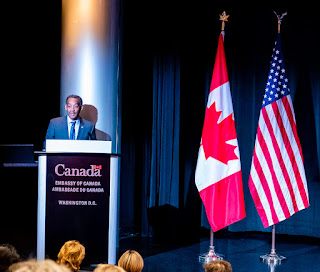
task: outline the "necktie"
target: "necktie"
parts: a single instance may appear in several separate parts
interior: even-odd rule
[[[70,137],[70,139],[75,140],[75,121],[73,122],[71,122]]]

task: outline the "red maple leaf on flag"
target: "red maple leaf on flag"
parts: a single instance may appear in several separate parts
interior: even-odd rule
[[[202,143],[206,159],[210,157],[214,158],[225,164],[227,164],[229,160],[239,159],[236,155],[234,151],[236,147],[225,142],[229,140],[236,139],[236,133],[234,121],[232,118],[232,114],[225,118],[222,122],[218,123],[219,118],[222,112],[223,111],[216,111],[215,101],[206,111],[203,129],[202,136]]]

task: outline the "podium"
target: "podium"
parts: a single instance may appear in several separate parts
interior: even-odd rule
[[[111,264],[116,263],[116,257],[118,214],[119,160],[119,154],[111,154],[111,141],[60,140],[46,140],[46,151],[40,152],[35,152],[38,157],[38,204],[37,227],[37,260],[42,260],[48,257],[55,260],[62,245],[69,240],[77,240],[86,247],[86,254],[82,264],[87,265],[107,262]]]

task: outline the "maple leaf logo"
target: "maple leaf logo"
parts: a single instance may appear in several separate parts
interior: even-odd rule
[[[215,102],[206,111],[203,130],[202,135],[202,144],[204,151],[206,159],[210,157],[216,159],[225,164],[227,164],[229,160],[239,159],[234,152],[236,147],[225,142],[236,138],[236,134],[234,121],[232,118],[232,114],[225,118],[222,122],[218,123],[219,118],[222,112],[223,111],[216,111],[216,107]]]

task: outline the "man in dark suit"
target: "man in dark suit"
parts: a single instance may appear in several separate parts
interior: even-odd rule
[[[79,116],[82,106],[82,100],[80,96],[74,95],[69,95],[66,100],[65,110],[67,111],[67,116],[60,117],[51,119],[47,130],[46,139],[61,139],[84,140],[96,140],[95,129],[94,124],[80,117]]]

